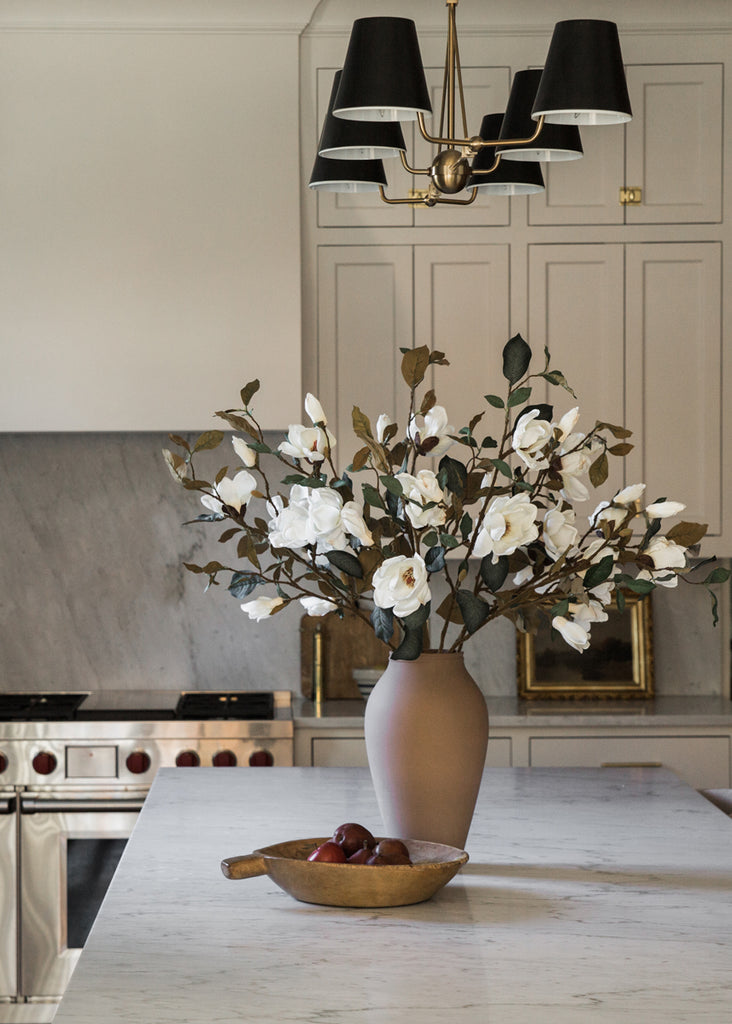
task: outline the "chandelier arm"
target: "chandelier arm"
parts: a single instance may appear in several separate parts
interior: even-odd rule
[[[463,200],[455,199],[436,198],[434,202],[443,204],[464,205],[469,205],[473,203],[477,197],[478,193],[478,189],[473,187],[471,198]]]
[[[422,203],[426,205],[423,200],[410,197],[394,199],[387,197],[383,185],[379,184],[379,194],[382,201],[391,205],[399,205],[408,204],[413,206]]]
[[[539,117],[535,131],[530,137],[519,139],[484,140],[477,136],[471,139],[450,139],[431,136],[427,131],[423,114],[418,112],[417,121],[421,135],[428,142],[432,144],[445,145],[453,147],[464,146],[477,149],[487,146],[504,146],[525,145],[536,140],[544,125],[544,114]]]
[[[462,124],[463,134],[467,136],[467,119],[465,103],[459,47],[457,31],[455,26],[454,47],[454,57],[459,94],[462,119]],[[455,12],[455,7],[452,7],[452,11]]]
[[[430,168],[420,169],[412,168],[408,162],[404,151],[400,149],[400,155],[402,166],[409,174],[430,175]]]

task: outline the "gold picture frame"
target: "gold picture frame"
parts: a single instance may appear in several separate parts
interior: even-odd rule
[[[583,652],[576,651],[552,630],[548,622],[541,625],[536,634],[517,632],[517,680],[519,697],[525,699],[576,699],[599,698],[606,699],[651,698],[654,692],[653,624],[651,597],[626,592],[624,612],[619,611],[615,599],[609,608],[607,622],[593,623],[591,646]]]

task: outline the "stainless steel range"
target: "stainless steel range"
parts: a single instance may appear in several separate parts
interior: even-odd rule
[[[53,1017],[155,774],[159,767],[236,766],[249,767],[292,766],[294,742],[290,691],[248,692],[101,691],[90,693],[0,693],[0,1022],[42,1024]]]

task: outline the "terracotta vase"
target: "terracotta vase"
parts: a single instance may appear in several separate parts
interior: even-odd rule
[[[391,660],[368,699],[365,716],[365,735],[369,766],[387,836],[439,842],[463,849],[475,807],[485,762],[489,728],[486,701],[480,689],[465,668],[462,654],[424,652],[416,661]]]

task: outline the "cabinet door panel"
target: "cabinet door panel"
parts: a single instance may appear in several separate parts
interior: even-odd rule
[[[529,247],[529,335],[527,339],[533,350],[535,365],[540,363],[544,346],[550,349],[552,367],[561,370],[577,396],[576,400],[565,390],[547,384],[544,389],[535,388],[534,399],[554,404],[556,416],[579,404],[581,415],[577,430],[588,432],[597,419],[621,425],[624,420],[623,249],[620,245],[568,245],[534,245]],[[605,485],[592,494],[589,511],[603,498],[610,496],[623,485],[623,461],[611,458],[609,479]]]
[[[709,536],[721,531],[721,474],[724,461],[721,419],[722,344],[720,314],[721,251],[718,243],[631,244],[627,248],[627,384],[629,424],[635,429],[637,446],[628,458],[628,472],[646,483],[648,498],[675,497],[687,503],[684,519],[709,523]]]
[[[635,116],[626,127],[626,186],[642,187],[642,204],[626,207],[626,222],[630,224],[700,222],[717,222],[721,219],[722,145],[722,66],[718,64],[691,64],[633,67],[628,68],[628,83]]]
[[[669,768],[689,784],[697,788],[728,787],[730,772],[730,750],[728,736],[670,736],[664,737],[640,735],[634,736],[568,737],[531,737],[530,742],[530,765],[536,767],[563,767],[628,766],[644,764],[659,764]]]
[[[421,246],[415,249],[415,341],[445,352],[451,366],[434,368],[434,385],[439,403],[447,409],[450,423],[457,429],[466,425],[474,414],[488,408],[484,395],[503,386],[501,352],[508,339],[509,323],[509,247],[505,245]],[[488,415],[482,426],[490,422]],[[457,448],[453,446],[452,454],[457,454]]]
[[[478,134],[483,114],[505,110],[509,89],[509,67],[477,68],[462,68],[468,137]],[[464,226],[467,215],[471,225],[507,225],[511,221],[508,197],[482,195],[480,193],[467,212],[462,206],[439,205],[428,209],[416,207],[414,225],[436,227],[449,225]],[[433,117],[427,120],[427,130],[434,136],[439,135],[441,94],[444,69],[430,68],[425,71],[433,109]],[[429,145],[414,128],[414,147],[408,155],[413,167],[428,168],[436,152],[436,148]],[[426,188],[429,178],[421,175],[414,178],[413,187],[420,189]],[[456,134],[462,138],[463,124],[458,101]],[[460,199],[469,198],[469,193],[461,193],[454,198]],[[399,181],[395,173],[393,182]]]
[[[337,464],[345,467],[355,450],[356,440],[352,432],[352,408],[355,403],[375,422],[382,411],[404,421],[407,397],[400,370],[401,360],[400,346],[411,346],[413,334],[412,315],[412,250],[410,246],[338,246],[320,248],[318,255],[319,279],[319,319],[318,368],[319,394],[340,447],[336,449]]]
[[[581,129],[584,156],[579,160],[541,164],[545,182],[545,192],[531,197],[528,206],[529,224],[537,225],[623,224],[623,208],[619,203],[619,188],[624,184],[624,137],[622,125],[612,126],[589,126]]]
[[[312,765],[316,767],[368,767],[368,762],[364,738],[354,737],[315,737],[312,741]]]

